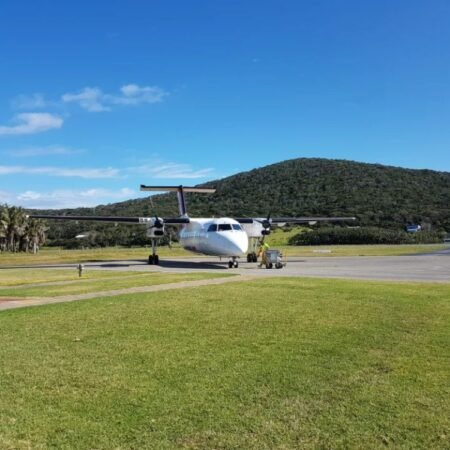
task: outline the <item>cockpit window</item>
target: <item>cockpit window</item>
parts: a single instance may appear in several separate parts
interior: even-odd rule
[[[217,230],[217,224],[211,224],[208,229],[207,231],[210,232],[216,232]]]
[[[232,228],[235,230],[241,231],[242,229],[240,225],[238,224],[232,224]]]
[[[228,231],[232,229],[231,224],[219,224],[218,226],[218,230],[221,231]]]

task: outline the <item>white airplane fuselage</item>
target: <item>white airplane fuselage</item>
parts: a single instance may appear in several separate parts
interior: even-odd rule
[[[248,236],[241,226],[236,220],[229,218],[190,218],[190,222],[182,227],[179,233],[180,245],[187,250],[194,252],[211,256],[228,257],[238,257],[244,255],[248,249]]]

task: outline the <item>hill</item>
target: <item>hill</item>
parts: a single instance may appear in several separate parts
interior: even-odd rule
[[[201,186],[214,187],[218,190],[214,195],[187,194],[189,214],[193,216],[264,216],[270,213],[274,215],[353,215],[358,217],[359,224],[392,228],[402,228],[408,223],[420,223],[427,228],[450,231],[450,173],[427,170],[418,170],[349,161],[308,158],[300,158],[285,161],[206,183]],[[161,216],[178,214],[175,194],[154,195],[151,201],[147,198],[89,208],[82,208],[57,211],[62,214],[110,215],[139,216],[157,214]],[[51,225],[50,238],[66,238],[86,229],[86,224],[59,223],[57,227]],[[102,224],[95,225],[89,224],[89,229],[106,230],[114,235],[126,228],[126,234],[141,237],[141,233],[130,227],[119,227],[115,233],[110,226]],[[137,180],[138,184],[146,180]]]

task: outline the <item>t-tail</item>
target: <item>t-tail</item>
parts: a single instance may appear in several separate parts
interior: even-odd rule
[[[188,217],[184,192],[206,193],[215,193],[216,189],[211,188],[189,187],[180,185],[178,186],[147,186],[141,184],[140,189],[142,191],[159,191],[176,192],[178,201],[179,212],[181,217]]]

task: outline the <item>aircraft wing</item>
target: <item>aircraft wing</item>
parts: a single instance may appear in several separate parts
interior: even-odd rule
[[[84,221],[89,221],[110,222],[117,223],[140,224],[154,224],[156,217],[132,217],[110,216],[74,216],[66,215],[68,216],[56,215],[46,215],[32,214],[27,217],[39,219],[61,220]],[[189,218],[183,217],[168,217],[166,218],[162,218],[164,224],[172,225],[185,224],[190,222]],[[156,218],[160,220],[160,218]]]
[[[240,223],[245,224],[260,223],[264,225],[267,224],[282,224],[286,223],[301,224],[306,224],[318,222],[328,222],[351,221],[356,220],[356,217],[272,217],[268,218],[236,218],[234,219]]]

